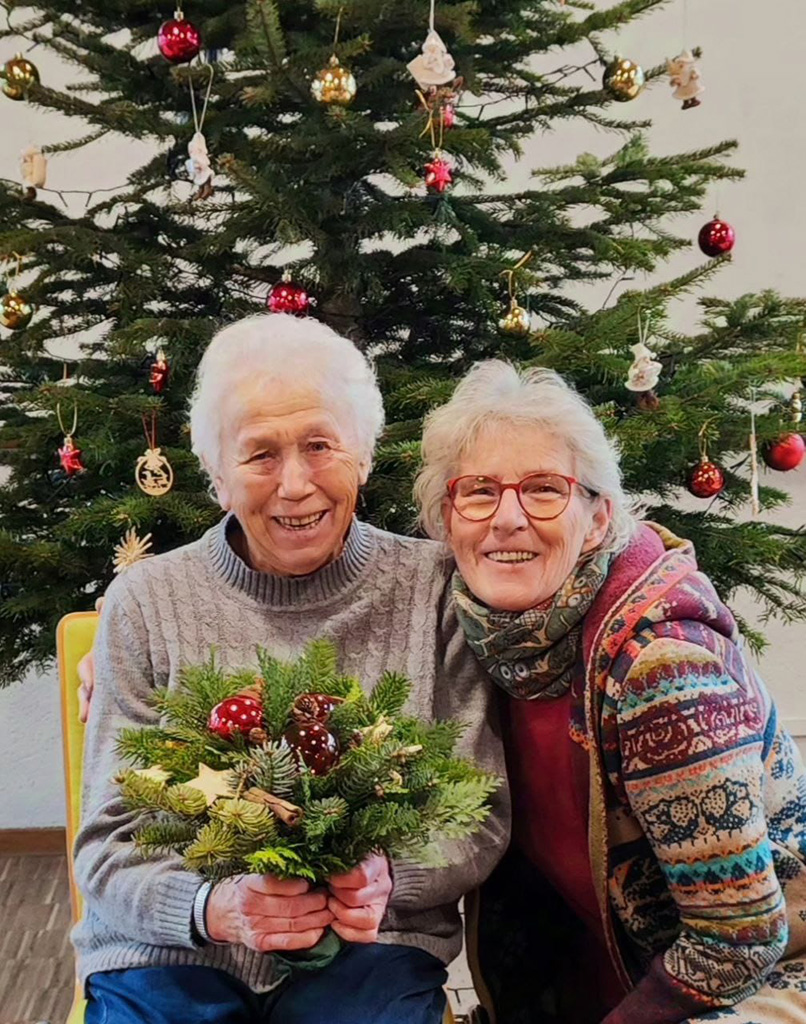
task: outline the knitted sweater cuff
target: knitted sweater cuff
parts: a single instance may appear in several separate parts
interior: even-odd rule
[[[419,904],[429,873],[427,869],[407,861],[389,859],[393,883],[389,904],[395,906],[415,906]]]
[[[192,931],[193,909],[195,897],[203,881],[197,874],[179,871],[168,874],[162,878],[158,886],[153,914],[156,930],[163,938],[162,945],[189,948],[197,948]]]

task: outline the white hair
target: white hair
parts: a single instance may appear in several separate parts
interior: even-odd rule
[[[190,403],[190,424],[192,449],[212,477],[219,465],[222,432],[227,426],[220,421],[223,399],[246,380],[267,381],[267,396],[273,389],[306,387],[313,389],[345,429],[359,457],[370,463],[385,420],[382,399],[374,369],[355,345],[325,324],[312,318],[299,318],[290,314],[271,313],[249,316],[223,328],[212,338],[200,362]]]
[[[427,534],[436,539],[446,539],[442,512],[448,480],[455,476],[459,464],[475,444],[483,429],[492,424],[538,427],[563,439],[573,457],[575,475],[586,488],[611,500],[614,514],[604,543],[618,551],[623,550],[635,532],[637,523],[623,488],[617,448],[586,401],[556,372],[543,368],[518,369],[503,360],[487,360],[475,364],[459,384],[448,402],[429,413],[425,420],[422,442],[422,465],[415,483],[415,496],[420,508],[420,522]]]

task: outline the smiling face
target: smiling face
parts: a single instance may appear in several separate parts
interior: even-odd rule
[[[570,573],[582,553],[598,548],[606,536],[611,517],[611,502],[603,497],[593,498],[577,486],[572,486],[569,503],[564,512],[554,520],[535,520],[525,514],[513,489],[503,492],[498,510],[490,519],[473,523],[459,516],[446,498],[443,507],[443,516],[448,536],[460,572],[470,591],[484,603],[496,609],[519,612],[535,606],[553,597]],[[574,459],[565,442],[541,428],[519,426],[515,424],[492,424],[483,430],[456,470],[456,475],[486,475],[505,483],[513,483],[532,473],[548,472],[575,477]]]
[[[350,527],[360,486],[367,480],[369,460],[360,458],[348,429],[315,391],[305,388],[278,392],[277,383],[262,379],[246,382],[226,397],[220,420],[227,426],[221,437],[219,464],[213,478],[221,507],[234,513],[243,531],[248,564],[259,571],[282,575],[306,575],[337,559]]]

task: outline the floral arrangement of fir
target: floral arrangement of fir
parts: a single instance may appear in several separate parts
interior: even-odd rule
[[[175,850],[188,868],[213,881],[244,873],[268,873],[280,878],[300,877],[317,884],[354,868],[373,852],[412,859],[426,867],[446,864],[440,841],[470,836],[489,814],[488,800],[501,781],[452,751],[464,728],[457,722],[424,722],[403,713],[411,685],[403,676],[386,672],[367,694],[358,679],[339,674],[333,643],[322,639],[311,642],[298,660],[285,663],[258,649],[259,676],[252,670],[226,672],[216,661],[214,651],[206,664],[185,667],[178,688],[157,690],[152,701],[161,718],[160,726],[122,730],[117,750],[132,766],[117,778],[128,807],[140,811],[133,840],[144,857]]]

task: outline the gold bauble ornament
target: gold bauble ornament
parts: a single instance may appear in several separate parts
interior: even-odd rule
[[[356,94],[357,88],[354,76],[349,70],[342,67],[334,53],[330,60],[327,67],[318,72],[311,84],[311,91],[316,100],[327,105],[337,105],[346,106],[353,100]]]
[[[13,290],[0,297],[0,325],[14,331],[22,330],[26,328],[30,322],[34,312],[34,307],[24,296]]]
[[[166,457],[162,455],[159,447],[147,449],[145,453],[137,461],[135,473],[135,479],[140,489],[151,496],[160,496],[169,492],[173,483],[173,471]]]
[[[34,64],[19,53],[6,62],[0,75],[4,81],[2,88],[5,95],[14,100],[23,100],[27,91],[31,86],[39,83],[40,79],[38,70]]]
[[[643,69],[635,62],[627,58],[617,57],[606,67],[603,78],[603,87],[612,97],[621,102],[627,102],[637,97],[644,88],[646,81]]]
[[[498,327],[501,332],[508,335],[518,337],[522,337],[530,333],[530,319],[529,314],[523,307],[519,306],[514,296],[511,301],[510,309],[506,315],[499,320]]]

